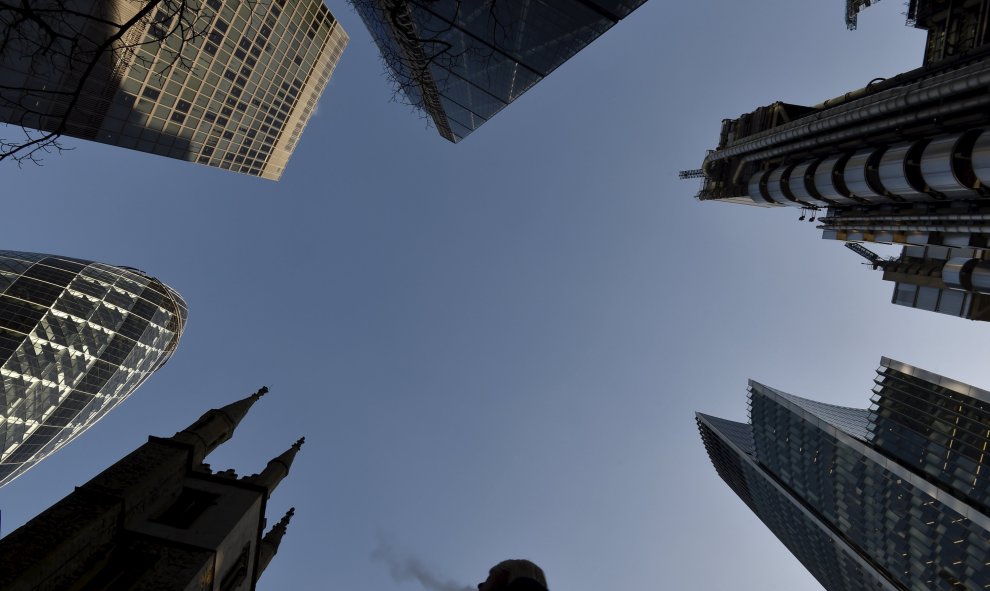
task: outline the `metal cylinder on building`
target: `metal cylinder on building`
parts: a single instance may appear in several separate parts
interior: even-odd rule
[[[942,280],[948,288],[986,294],[990,294],[990,261],[966,257],[954,257],[947,261],[942,270]]]
[[[881,188],[875,186],[870,177],[875,177],[876,167],[886,148],[869,147],[857,151],[848,159],[843,172],[843,179],[847,188],[852,196],[858,197],[872,203],[886,203],[892,200],[885,196]]]
[[[837,154],[825,158],[819,163],[814,172],[813,183],[816,190],[823,198],[839,204],[855,204],[856,200],[851,198],[843,180],[843,171],[849,156],[848,154]]]
[[[990,261],[981,261],[973,266],[972,270],[969,276],[970,285],[972,290],[979,293],[990,294]]]
[[[973,267],[980,261],[967,257],[954,257],[947,261],[943,267],[942,272],[942,279],[946,286],[953,289],[970,291],[972,287],[970,281],[970,277]]]
[[[758,171],[751,176],[748,185],[748,195],[755,203],[773,204],[766,192],[766,179],[771,171]]]
[[[831,203],[819,195],[813,184],[813,178],[818,165],[824,160],[820,159],[818,160],[809,160],[799,163],[792,168],[787,179],[787,183],[790,191],[798,201],[816,205],[827,206]]]
[[[960,199],[980,196],[974,189],[977,181],[970,158],[972,152],[973,132],[947,134],[935,138],[925,147],[921,161],[921,173],[928,186],[950,199]]]
[[[779,166],[768,173],[766,183],[766,191],[771,200],[777,204],[795,207],[805,207],[806,205],[795,201],[789,193],[789,188],[785,186],[783,181],[785,174],[789,174],[792,166]]]
[[[888,192],[909,201],[921,201],[931,199],[925,192],[925,185],[919,165],[919,156],[927,144],[927,140],[909,142],[902,142],[891,146],[882,154],[877,167],[877,173],[881,186]]]
[[[976,137],[971,154],[971,166],[975,175],[984,187],[990,186],[990,130],[984,130]]]

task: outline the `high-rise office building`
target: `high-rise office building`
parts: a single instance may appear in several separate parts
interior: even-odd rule
[[[55,255],[0,251],[0,383],[3,400],[0,409],[0,486],[7,483],[85,431],[127,397],[170,358],[177,345],[187,318],[186,303],[172,288],[138,270]]]
[[[107,2],[81,2],[78,16],[61,12],[45,21],[67,36],[43,52],[44,31],[0,20],[0,39],[13,41],[0,57],[0,121],[38,130],[72,136],[277,180],[283,171],[349,39],[322,0],[194,0],[190,2],[149,3],[131,0]],[[101,45],[110,38],[117,38],[108,49]],[[106,23],[126,23],[125,27]]]
[[[828,591],[911,591],[990,589],[990,410],[990,392],[883,357],[873,388],[872,406],[868,409],[840,407],[801,398],[749,381],[749,423],[740,423],[697,413],[696,418],[705,446],[718,474]]]
[[[858,248],[895,286],[893,303],[977,320],[990,320],[990,262],[985,262],[990,244],[990,206],[987,199],[990,176],[990,52],[990,0],[948,3],[931,0],[911,0],[908,6],[909,24],[928,31],[923,66],[809,107],[777,102],[723,123],[717,149],[708,153],[700,170],[682,173],[683,177],[704,176],[698,198],[769,207],[786,206],[802,209],[801,219],[818,220],[825,239],[907,245],[898,259],[886,260]],[[857,11],[870,3],[860,1],[847,5]]]
[[[0,588],[9,591],[103,590],[160,591],[251,591],[275,554],[294,510],[290,509],[278,523],[264,534],[268,499],[279,483],[287,476],[302,439],[268,463],[260,473],[240,478],[231,470],[213,473],[203,458],[231,437],[242,418],[267,389],[263,388],[256,393],[224,407],[208,411],[195,423],[169,438],[149,437],[149,441],[7,536],[0,540]]]
[[[350,0],[375,39],[398,93],[403,93],[410,104],[424,111],[431,119],[441,136],[452,142],[460,141],[646,1],[642,0],[559,0],[552,2],[533,0],[501,1],[466,0]]]

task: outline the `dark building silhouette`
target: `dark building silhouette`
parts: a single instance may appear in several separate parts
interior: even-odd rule
[[[705,446],[718,474],[828,591],[887,591],[970,590],[990,588],[990,453],[990,392],[883,357],[877,373],[870,410],[841,407],[796,397],[753,381],[749,383],[749,423],[740,423],[697,413],[696,418]]]
[[[227,440],[254,403],[267,392],[266,388],[220,409],[211,410],[187,428],[168,438],[149,437],[149,441],[0,541],[0,589],[7,591],[186,590],[251,591],[274,556],[294,510],[290,509],[266,534],[265,528],[267,500],[288,471],[303,439],[269,462],[261,472],[241,479],[230,470],[214,474],[203,458]]]
[[[978,320],[990,320],[990,262],[985,262],[990,244],[990,102],[990,0],[950,2],[911,0],[908,6],[908,24],[928,31],[923,66],[889,79],[875,79],[865,87],[809,107],[779,102],[723,122],[718,147],[708,153],[700,170],[683,172],[682,177],[704,176],[698,198],[769,207],[786,206],[802,209],[801,219],[818,220],[825,239],[909,245],[896,260],[874,257],[867,249],[858,249],[889,280],[896,282],[893,303]],[[851,0],[846,15],[854,15],[871,2]]]
[[[0,250],[0,395],[0,486],[6,484],[86,430],[135,391],[151,374],[167,362],[177,346],[187,319],[186,304],[176,291],[140,270],[61,256]]]
[[[558,0],[551,2],[536,0],[350,0],[373,36],[399,92],[403,92],[409,103],[426,112],[444,138],[457,143],[646,1],[642,0]]]

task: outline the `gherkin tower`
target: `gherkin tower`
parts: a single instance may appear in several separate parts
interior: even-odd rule
[[[0,382],[3,399],[0,408],[0,486],[6,484],[83,432],[128,396],[169,359],[177,345],[187,318],[186,303],[172,288],[136,269],[61,256],[0,250]]]

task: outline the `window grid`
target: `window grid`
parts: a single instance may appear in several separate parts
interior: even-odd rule
[[[171,54],[168,43],[156,41],[162,31],[153,23],[125,76],[118,98],[121,106],[106,119],[106,140],[118,135],[121,145],[244,173],[278,179],[331,76],[348,38],[324,4],[317,0],[304,0],[263,5],[237,0],[207,3],[203,8],[200,34],[185,47],[182,55],[194,63],[190,72],[178,67],[167,68]]]

